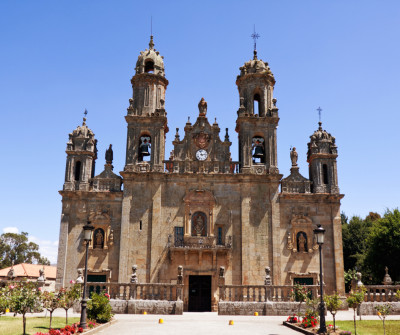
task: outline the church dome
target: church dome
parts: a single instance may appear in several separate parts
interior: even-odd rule
[[[274,82],[275,82],[274,75],[273,75],[269,66],[268,63],[258,59],[257,56],[257,51],[254,51],[254,58],[251,60],[247,62],[241,67],[240,68],[240,74],[237,78],[238,80],[244,77],[249,74],[254,74],[267,75]]]
[[[337,148],[335,144],[335,138],[329,133],[325,130],[322,129],[322,124],[323,123],[319,122],[319,127],[310,137],[310,141],[308,144],[308,151],[307,155],[308,157],[313,154],[319,153],[332,154],[337,154]]]
[[[153,36],[151,36],[149,45],[149,49],[141,51],[137,61],[135,71],[136,69],[136,74],[148,73],[152,73],[158,75],[165,76],[163,57],[159,53],[154,47]]]

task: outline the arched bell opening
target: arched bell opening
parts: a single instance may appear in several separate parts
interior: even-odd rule
[[[265,163],[265,153],[264,138],[260,137],[253,137],[252,142],[252,151],[253,163],[256,164],[260,164]]]
[[[78,161],[75,163],[74,176],[75,181],[80,181],[81,175],[81,163],[82,162]]]
[[[141,162],[145,161],[150,162],[151,160],[151,137],[148,135],[143,135],[139,137],[141,138],[140,139],[138,155],[138,160]]]
[[[259,114],[257,115],[262,116],[261,109],[261,96],[257,93],[256,93],[253,98],[253,113],[255,114]]]
[[[147,73],[154,73],[154,62],[151,60],[146,60],[145,65],[145,69],[143,70]]]

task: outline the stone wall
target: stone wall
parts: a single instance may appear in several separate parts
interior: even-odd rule
[[[295,302],[218,302],[218,315],[254,315],[254,312],[258,312],[259,315],[267,315],[286,316],[294,314],[298,314],[298,307],[299,303]],[[301,313],[305,314],[306,307],[304,302],[301,307]]]
[[[374,307],[386,304],[391,304],[392,308],[390,315],[400,315],[400,302],[385,302],[387,303],[379,302],[363,302],[360,306],[359,310],[357,312],[358,315],[369,315],[377,315],[377,311]]]

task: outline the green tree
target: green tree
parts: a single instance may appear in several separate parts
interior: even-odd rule
[[[385,271],[384,269],[386,265],[390,270],[390,275],[394,281],[400,281],[400,268],[398,265],[398,256],[400,253],[400,213],[399,209],[394,209],[393,211],[387,210],[383,217],[373,222],[370,233],[367,240],[368,248],[366,252],[364,263],[364,267],[369,269],[373,280],[376,283],[381,283]]]
[[[34,311],[38,311],[41,307],[41,291],[37,287],[35,283],[31,282],[19,282],[9,286],[10,300],[10,308],[14,313],[18,314],[22,314],[23,324],[23,334],[26,335],[26,313]]]
[[[349,307],[353,309],[354,314],[353,319],[354,319],[354,323],[355,335],[357,335],[356,324],[356,311],[357,309],[361,304],[364,301],[365,289],[364,287],[359,290],[355,291],[351,291],[350,294],[346,300],[348,304]],[[361,313],[360,316],[361,318]]]
[[[100,294],[96,294],[95,291],[92,295],[91,299],[88,303],[87,310],[87,315],[89,319],[95,320],[99,323],[105,323],[110,321],[113,315],[111,312],[112,308],[109,302],[109,295],[104,293]]]
[[[11,233],[5,233],[0,236],[0,268],[5,268],[15,264],[27,263],[34,264],[51,265],[48,259],[40,255],[39,251],[39,247],[36,243],[28,241],[28,233],[22,232],[21,234]]]
[[[52,319],[52,315],[53,313],[56,309],[61,307],[60,304],[60,299],[59,294],[56,294],[53,292],[44,291],[42,297],[43,306],[50,314],[50,318],[49,329],[51,329]]]
[[[342,304],[342,302],[340,299],[339,295],[336,293],[332,295],[328,295],[324,296],[324,300],[326,305],[327,310],[332,314],[334,326],[334,331],[336,331],[335,322],[335,317],[337,312]]]
[[[0,288],[0,315],[4,314],[6,313],[6,309],[9,308],[9,288],[7,287],[2,287],[4,288]]]
[[[389,304],[383,304],[385,305],[380,305],[375,307],[376,310],[379,317],[382,321],[383,323],[384,335],[386,335],[385,322],[386,317],[391,313],[392,306]]]
[[[68,323],[68,310],[72,307],[73,307],[74,302],[78,300],[80,298],[81,294],[81,285],[77,284],[73,281],[71,281],[71,284],[73,284],[69,289],[63,288],[60,289],[59,294],[60,303],[60,307],[64,309],[66,314],[66,326]]]
[[[291,294],[292,298],[297,302],[299,302],[298,309],[298,316],[301,316],[301,306],[303,302],[305,302],[309,295],[309,293],[306,287],[302,285],[298,284],[295,284],[293,290]]]

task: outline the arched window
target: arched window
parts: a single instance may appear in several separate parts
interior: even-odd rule
[[[259,94],[258,93],[254,95],[253,102],[254,102],[253,109],[253,113],[255,114],[259,114],[257,115],[262,116],[261,109],[261,98]]]
[[[93,236],[93,246],[94,250],[96,248],[103,249],[104,247],[104,230],[100,228],[99,228],[95,230]]]
[[[145,72],[148,73],[153,73],[154,71],[154,62],[151,60],[147,60],[145,63]]]
[[[323,167],[322,171],[323,169],[323,183],[325,184],[329,184],[329,182],[328,169],[327,164],[323,164],[322,169]]]
[[[300,252],[308,252],[307,234],[305,232],[301,231],[299,232],[298,232],[296,237],[297,243],[297,251]]]
[[[192,220],[191,232],[192,236],[207,236],[207,217],[205,213],[201,212],[197,212],[192,215]]]
[[[150,161],[151,159],[151,137],[148,135],[142,135],[140,138],[139,149],[138,161]]]
[[[252,151],[253,163],[259,164],[265,162],[265,152],[264,139],[261,137],[254,137],[252,140]]]
[[[80,180],[81,172],[81,162],[79,161],[78,160],[75,164],[75,168],[74,175],[75,181],[79,181]]]

